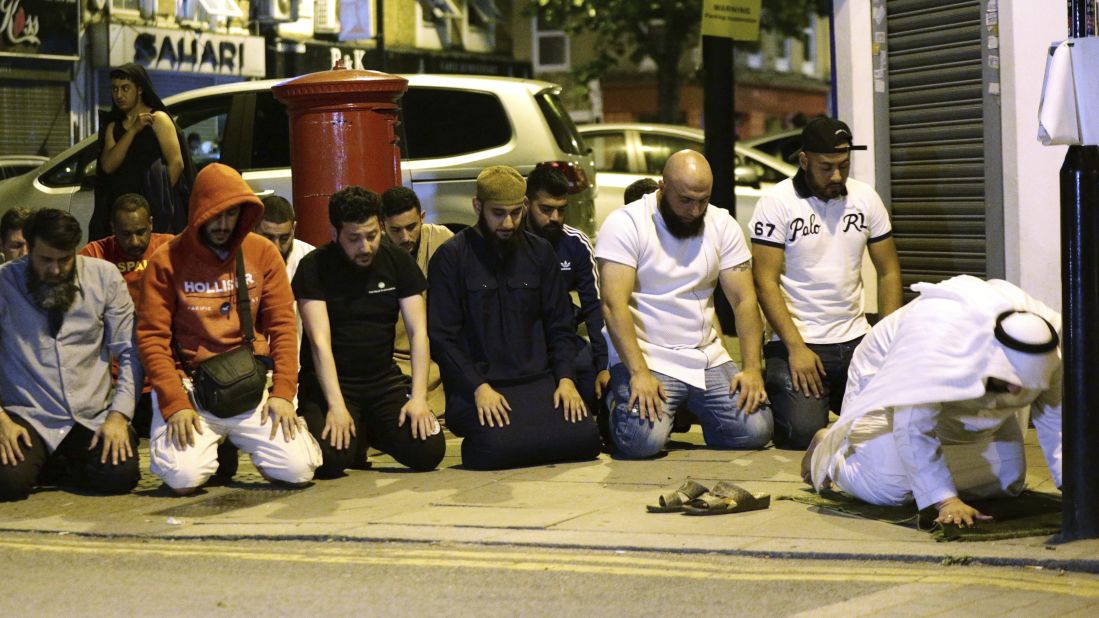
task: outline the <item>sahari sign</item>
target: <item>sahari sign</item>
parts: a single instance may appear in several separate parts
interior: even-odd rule
[[[0,56],[52,57],[58,59],[75,60],[79,58],[79,3],[75,0],[0,0]]]
[[[265,61],[264,38],[255,36],[216,34],[186,30],[175,30],[139,27],[110,24],[108,32],[109,54],[106,64],[112,66],[133,62],[152,70],[201,73],[247,77],[264,77],[266,69]]]

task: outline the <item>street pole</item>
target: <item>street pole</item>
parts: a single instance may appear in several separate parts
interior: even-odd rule
[[[375,4],[376,8],[375,14],[376,48],[378,56],[378,70],[381,72],[386,72],[386,58],[384,28],[384,6],[385,0],[376,0]]]
[[[1061,194],[1063,341],[1064,376],[1062,433],[1063,445],[1063,523],[1061,539],[1065,541],[1099,538],[1099,476],[1092,467],[1099,458],[1099,400],[1099,381],[1088,376],[1099,364],[1099,329],[1092,323],[1099,310],[1099,147],[1092,145],[1074,145],[1069,147],[1060,175]],[[1087,7],[1093,0],[1069,0],[1069,29],[1072,39],[1094,34],[1088,30]]]
[[[710,202],[714,206],[726,209],[735,219],[736,215],[735,174],[735,103],[734,94],[733,39],[725,37],[702,36],[704,79],[704,116],[705,154],[713,173],[714,178]],[[732,311],[724,294],[715,294],[715,310],[726,335],[735,335],[735,325]]]
[[[734,151],[735,135],[734,115],[735,105],[734,93],[733,40],[725,37],[702,36],[703,62],[705,74],[704,93],[704,117],[705,153],[714,175],[714,181],[710,203],[727,210],[735,217],[736,210],[735,181],[734,177],[735,161]]]

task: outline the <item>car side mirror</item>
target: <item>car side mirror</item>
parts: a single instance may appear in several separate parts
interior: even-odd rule
[[[84,166],[80,177],[81,181],[81,185],[85,188],[94,188],[96,180],[97,163],[97,159],[93,159]]]
[[[760,176],[757,169],[753,166],[742,165],[736,167],[734,172],[736,185],[741,186],[749,186],[756,189],[760,188]]]

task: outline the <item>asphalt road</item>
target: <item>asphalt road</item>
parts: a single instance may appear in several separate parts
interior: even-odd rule
[[[1014,612],[1029,616],[1099,615],[1099,577],[1025,569],[919,563],[796,561],[726,555],[558,550],[548,548],[346,542],[168,541],[136,538],[108,539],[32,534],[0,534],[0,567],[5,575],[0,598],[0,616],[254,615],[259,616],[363,615],[384,616],[602,616],[737,615],[782,616],[803,612],[807,615],[1005,615]]]

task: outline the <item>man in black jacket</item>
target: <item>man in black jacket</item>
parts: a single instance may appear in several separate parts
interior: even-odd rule
[[[495,469],[596,458],[600,447],[599,434],[575,386],[576,333],[573,315],[557,258],[550,243],[520,228],[527,204],[524,179],[514,168],[495,165],[480,172],[473,206],[478,215],[478,224],[461,232],[437,250],[429,266],[428,320],[433,359],[439,364],[447,395],[448,428],[463,438],[462,464],[473,469]]]
[[[575,292],[580,305],[573,305],[576,326],[585,325],[588,340],[577,337],[576,379],[577,387],[588,407],[593,409],[601,397],[609,381],[607,342],[603,333],[604,325],[598,287],[598,278],[591,241],[583,231],[564,224],[565,211],[568,205],[568,181],[562,173],[552,168],[540,167],[531,172],[526,181],[526,194],[529,212],[525,219],[526,227],[532,232],[550,242],[556,252],[560,274],[570,295]]]

